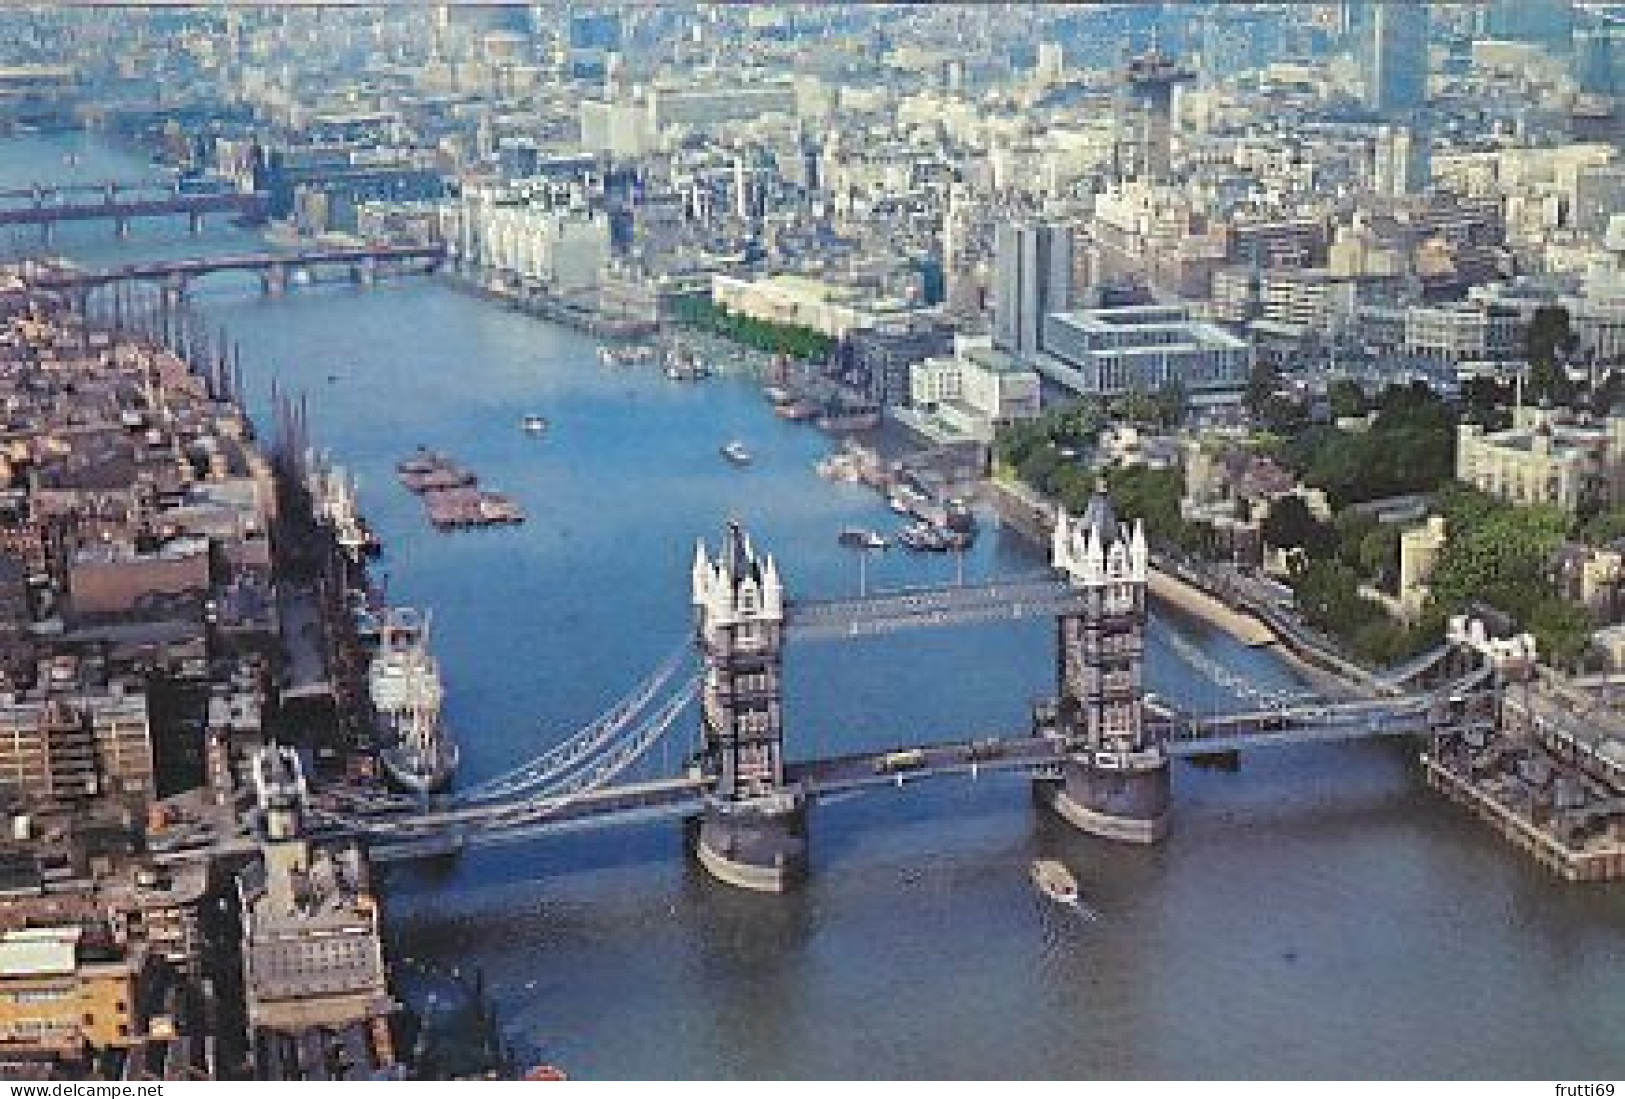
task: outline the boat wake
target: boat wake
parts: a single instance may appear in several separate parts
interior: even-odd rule
[[[1098,922],[1101,918],[1099,911],[1078,899],[1067,902],[1058,902],[1064,907],[1070,910],[1086,922]]]

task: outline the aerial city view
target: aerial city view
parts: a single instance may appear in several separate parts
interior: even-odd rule
[[[1625,6],[1544,0],[1467,3],[807,4],[621,2],[88,6],[65,1],[0,6],[0,1079],[30,1081],[733,1079],[1588,1080],[1625,1076],[1625,463]]]

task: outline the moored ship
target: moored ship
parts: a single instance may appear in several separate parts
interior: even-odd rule
[[[378,645],[368,669],[368,688],[382,744],[379,759],[388,780],[408,792],[427,794],[445,787],[458,763],[458,749],[442,725],[443,688],[437,663],[428,647],[428,619],[412,608],[396,607],[386,612],[381,624]]]

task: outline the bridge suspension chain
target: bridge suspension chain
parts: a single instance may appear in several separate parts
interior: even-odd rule
[[[534,758],[506,772],[459,792],[454,800],[460,805],[504,799],[510,800],[554,780],[595,753],[633,723],[680,670],[691,649],[688,641],[677,648],[648,676],[608,709],[561,742]]]
[[[1294,702],[1307,701],[1317,696],[1311,691],[1264,687],[1251,682],[1239,673],[1227,668],[1176,631],[1170,630],[1164,634],[1170,645],[1178,655],[1206,678],[1239,698],[1271,706],[1281,707]]]
[[[640,725],[591,764],[576,771],[541,793],[534,793],[524,798],[481,805],[466,805],[402,817],[364,819],[333,814],[324,819],[378,838],[404,838],[451,828],[503,828],[538,823],[608,785],[635,765],[666,735],[697,694],[700,680],[694,676],[655,710]]]

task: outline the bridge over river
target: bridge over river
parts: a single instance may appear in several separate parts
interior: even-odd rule
[[[110,221],[120,236],[127,234],[133,220],[185,216],[191,233],[200,233],[209,214],[231,214],[248,221],[262,221],[267,211],[266,195],[258,192],[222,190],[186,191],[180,181],[106,181],[96,183],[47,185],[0,190],[0,228],[38,225],[47,241],[51,240],[56,226],[65,222]]]
[[[1441,734],[1492,723],[1499,674],[1488,653],[1461,634],[1387,678],[1380,698],[1278,698],[1215,716],[1183,714],[1141,690],[1148,555],[1142,529],[1118,522],[1103,492],[1081,518],[1058,517],[1048,573],[978,584],[895,590],[833,600],[789,596],[772,555],[759,552],[741,528],[731,524],[718,550],[699,545],[690,575],[696,634],[592,722],[522,766],[429,804],[405,798],[311,802],[294,757],[255,773],[274,776],[257,787],[255,821],[263,837],[302,835],[363,842],[377,861],[411,859],[650,819],[679,818],[692,822],[694,854],[715,877],[742,888],[781,892],[807,871],[807,806],[862,791],[905,788],[920,781],[1010,773],[1027,775],[1045,804],[1081,830],[1126,842],[1155,843],[1165,832],[1171,802],[1170,760],[1332,740]],[[1056,622],[1055,698],[1034,708],[1030,728],[954,738],[905,738],[894,748],[826,758],[787,761],[781,670],[787,641],[823,641],[966,623],[1040,617]],[[700,738],[680,773],[648,777],[646,766],[656,749],[691,743],[677,731],[697,708]],[[262,841],[244,836],[232,841],[241,848]]]

